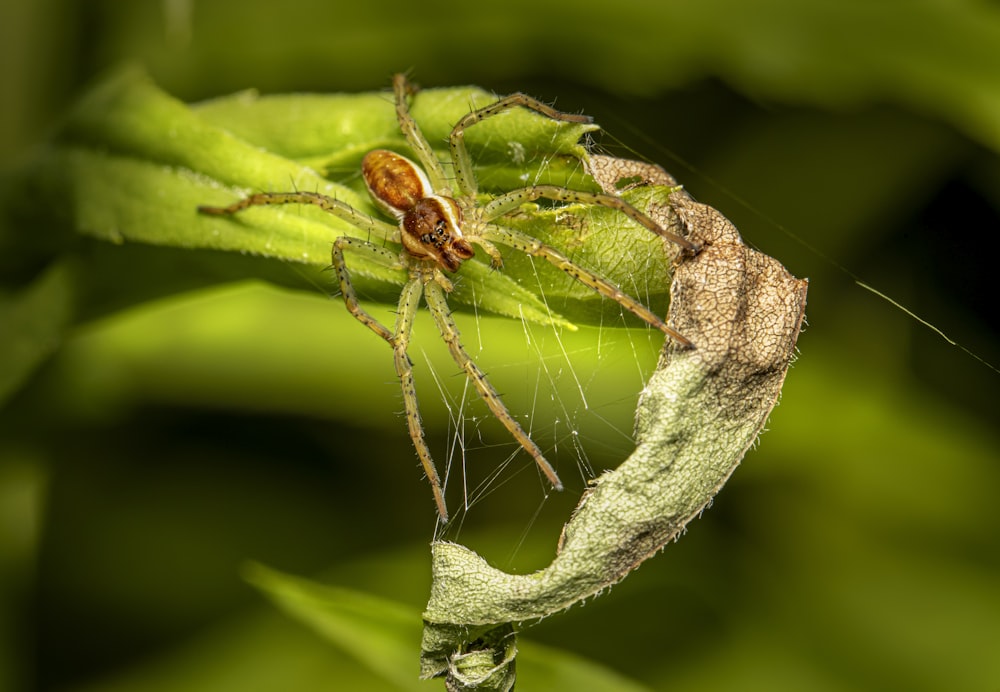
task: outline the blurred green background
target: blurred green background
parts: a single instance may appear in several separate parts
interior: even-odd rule
[[[41,0],[0,6],[0,150],[6,171],[28,160],[87,86],[124,61],[139,62],[165,90],[188,102],[252,87],[265,92],[378,90],[402,69],[426,86],[474,84],[502,93],[520,90],[594,117],[606,129],[601,148],[662,163],[697,197],[733,219],[749,243],[811,280],[807,329],[768,433],[690,533],[605,596],[534,626],[526,637],[588,660],[652,690],[997,690],[1000,686],[1000,557],[998,372],[978,359],[1000,364],[994,261],[1000,254],[1000,6],[982,1],[733,0],[551,4],[285,2]],[[265,604],[238,572],[248,558],[419,608],[426,601],[433,506],[405,433],[389,350],[326,297],[333,287],[307,285],[300,292],[244,281],[171,297],[76,323],[47,362],[5,403],[0,424],[0,690],[274,690],[396,689],[365,666]],[[591,408],[584,410],[567,375],[556,397],[533,386],[541,370],[517,321],[467,316],[460,323],[514,412],[532,411],[532,425],[554,445],[569,491],[546,500],[516,460],[447,537],[467,543],[505,569],[530,570],[548,563],[561,524],[586,481],[574,464],[613,465],[629,452],[630,411],[657,349],[646,332],[600,332],[584,330],[566,343]],[[443,465],[454,432],[423,355],[453,388],[456,379],[427,321],[415,349],[424,413],[435,454]],[[501,433],[465,418],[470,478],[484,478],[513,451]],[[900,302],[959,342],[957,347],[855,283],[860,279]],[[521,689],[559,689],[558,676],[545,687],[525,664]],[[2,278],[5,296],[17,294],[28,268]],[[462,474],[455,458],[450,502],[461,503]],[[562,433],[571,427],[581,430],[582,453]]]

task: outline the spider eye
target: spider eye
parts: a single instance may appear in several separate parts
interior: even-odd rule
[[[411,255],[418,258],[434,260],[443,268],[449,271],[456,271],[461,262],[475,254],[463,236],[460,226],[461,220],[460,211],[453,199],[440,196],[430,196],[420,200],[403,215],[401,226],[403,244]]]

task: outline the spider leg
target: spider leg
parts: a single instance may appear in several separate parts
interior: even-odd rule
[[[322,194],[302,191],[286,193],[259,193],[251,195],[226,207],[199,206],[198,211],[203,214],[219,216],[233,214],[253,206],[267,205],[308,204],[316,206],[357,228],[367,231],[377,238],[398,242],[399,234],[398,228],[361,212],[344,202]]]
[[[410,113],[408,103],[409,97],[415,90],[403,74],[396,74],[393,81],[397,118],[400,128],[410,147],[418,158],[436,193],[442,195],[451,196],[452,192],[442,165],[434,153],[429,143]]]
[[[390,251],[363,240],[341,235],[333,244],[332,261],[346,306],[351,315],[391,345],[394,353],[394,366],[401,385],[408,429],[413,443],[430,485],[441,521],[447,521],[448,514],[439,477],[424,436],[410,360],[407,353],[411,333],[422,290],[422,281],[420,277],[411,277],[401,292],[394,333],[366,311],[360,304],[352,284],[344,256],[344,249],[367,252],[402,268],[398,256]]]
[[[477,236],[470,236],[470,241],[480,246],[490,258],[490,265],[492,269],[500,269],[503,265],[502,255],[497,247],[487,239]]]
[[[657,315],[644,305],[601,276],[575,263],[556,249],[528,235],[512,229],[498,226],[494,224],[486,224],[480,232],[484,238],[502,244],[530,255],[544,259],[571,277],[606,297],[615,301],[648,324],[660,330],[682,347],[689,348],[693,346],[690,341],[671,328]]]
[[[556,473],[537,446],[507,410],[498,393],[488,380],[486,375],[475,363],[464,349],[461,343],[460,333],[449,309],[444,291],[435,281],[431,280],[425,283],[425,301],[454,360],[473,383],[482,399],[492,413],[531,456],[556,490],[562,490],[563,486]]]
[[[648,216],[621,198],[611,195],[572,190],[550,185],[539,185],[516,190],[497,196],[482,208],[483,220],[489,221],[516,209],[522,204],[543,198],[572,203],[596,205],[618,210],[636,222],[642,225],[654,233],[692,253],[697,253],[702,245],[662,228]]]
[[[402,269],[398,257],[395,253],[366,241],[348,236],[340,236],[333,242],[332,257],[332,264],[336,274],[343,299],[350,314],[394,347],[396,339],[393,333],[372,316],[361,306],[351,280],[344,256],[344,249],[349,248],[357,252],[368,252],[390,266],[397,265]]]
[[[392,343],[393,347],[395,368],[401,384],[407,423],[411,439],[431,486],[441,521],[447,521],[448,514],[439,477],[424,436],[412,370],[412,364],[407,353],[412,328],[422,291],[422,279],[414,276],[406,285],[401,294],[397,316],[395,337]]]
[[[558,121],[581,123],[590,123],[593,119],[589,116],[561,112],[534,98],[522,93],[516,93],[505,97],[485,107],[473,111],[464,116],[453,128],[449,138],[451,156],[455,166],[456,181],[461,194],[471,197],[477,195],[478,187],[464,139],[465,130],[475,124],[509,109],[523,107]]]

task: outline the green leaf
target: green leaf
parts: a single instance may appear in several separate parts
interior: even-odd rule
[[[143,73],[130,69],[112,75],[82,100],[51,147],[38,157],[20,184],[31,193],[11,196],[18,229],[49,214],[65,217],[74,232],[114,244],[137,243],[176,248],[234,252],[321,267],[328,266],[331,241],[340,234],[366,238],[367,233],[315,208],[298,205],[250,209],[232,217],[210,217],[196,213],[199,205],[226,205],[253,191],[311,190],[335,197],[368,214],[375,213],[356,176],[362,154],[381,145],[405,150],[389,94],[259,97],[247,92],[191,108],[157,89]],[[514,109],[470,127],[467,139],[485,189],[519,187],[527,180],[595,189],[594,181],[582,173],[586,152],[578,140],[594,126],[559,122],[523,109]],[[531,206],[516,214],[512,222],[528,226],[539,237],[582,259],[600,273],[608,269],[612,279],[626,280],[640,293],[664,300],[668,257],[657,237],[613,211],[575,207],[553,212]],[[466,263],[455,278],[454,303],[537,322],[572,327],[571,320],[604,321],[604,310],[620,311],[543,263],[527,261],[508,251],[509,267],[498,273],[478,258]],[[443,147],[452,126],[468,110],[495,98],[475,88],[419,91],[411,109],[432,142]],[[351,257],[349,262],[362,294],[389,295],[381,286],[402,283],[406,275],[365,257]],[[7,242],[29,245],[35,240],[16,230]],[[605,235],[614,240],[585,248],[590,239]],[[619,259],[627,253],[644,261],[624,266]],[[316,172],[316,168],[345,180],[336,183]]]
[[[288,575],[254,563],[245,570],[246,578],[292,617],[304,623],[337,647],[349,652],[382,677],[402,690],[440,689],[440,682],[419,681],[413,653],[419,645],[421,623],[419,613],[414,609],[359,591],[320,584]],[[523,665],[523,681],[518,690],[578,690],[582,692],[639,691],[646,688],[611,671],[566,652],[549,647],[529,643],[524,645],[518,663]]]
[[[362,156],[376,147],[406,151],[405,141],[400,131],[390,93],[262,95],[248,91],[194,105],[193,109],[202,119],[268,151],[312,167],[335,179],[354,180],[355,189],[363,191],[358,174]],[[523,186],[527,176],[536,181],[567,186],[587,184],[578,162],[587,153],[578,140],[594,126],[560,123],[527,111],[511,111],[468,129],[466,143],[474,157],[483,189],[510,189]],[[455,123],[472,109],[495,102],[496,96],[474,87],[432,89],[416,93],[410,110],[431,144],[446,158],[448,136]],[[547,157],[543,167],[536,163]]]
[[[313,628],[322,636],[353,655],[387,680],[403,689],[424,690],[428,686],[418,680],[414,653],[419,646],[420,622],[418,614],[405,606],[353,590],[320,585],[254,564],[245,569],[246,578],[289,614]]]
[[[27,287],[16,293],[0,296],[0,331],[4,336],[0,341],[0,402],[4,401],[19,388],[34,369],[58,348],[72,314],[73,292],[72,272],[66,264],[57,262]]]

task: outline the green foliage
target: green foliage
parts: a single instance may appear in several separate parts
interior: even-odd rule
[[[281,155],[255,172],[264,187],[285,189],[304,166],[351,186],[355,151],[279,150],[279,141],[310,139],[292,131],[295,98],[233,97],[188,108],[181,104],[253,87],[263,92],[374,93],[402,68],[426,86],[474,83],[498,92],[523,89],[564,109],[594,114],[610,137],[668,167],[695,195],[732,217],[747,240],[811,281],[807,332],[770,429],[715,504],[684,538],[602,599],[542,622],[530,635],[656,689],[881,690],[989,689],[997,678],[998,568],[996,374],[854,284],[845,267],[995,364],[1000,358],[996,324],[984,317],[996,301],[993,267],[999,195],[1000,21],[989,2],[916,0],[801,2],[789,0],[552,5],[538,3],[383,5],[294,0],[283,4],[227,1],[138,3],[56,1],[8,4],[0,12],[9,66],[1,80],[0,152],[21,163],[56,154],[36,146],[109,66],[138,59],[184,113],[212,132],[241,108],[274,108],[279,115],[232,135]],[[230,253],[87,241],[67,230],[80,201],[48,188],[27,193],[5,178],[2,192],[30,221],[0,232],[0,351],[13,397],[0,415],[0,689],[177,690],[394,689],[341,650],[267,607],[238,578],[239,565],[249,558],[418,609],[426,602],[431,511],[402,423],[388,352],[324,295],[330,281],[308,268]],[[541,355],[526,347],[523,329],[507,319],[462,317],[462,326],[514,412],[531,412],[535,426],[576,416],[581,437],[560,436],[562,421],[539,433],[558,441],[560,471],[575,469],[574,440],[585,437],[595,466],[624,458],[634,398],[656,352],[641,332],[581,329],[556,345],[550,329]],[[475,506],[455,536],[507,570],[530,571],[545,565],[574,498],[542,498],[539,485],[509,472],[502,486]],[[591,408],[547,409],[535,391],[539,363],[558,371],[562,350],[572,354]],[[587,666],[545,650],[545,689],[586,689]],[[431,386],[420,393],[436,450],[447,450],[449,414]],[[418,333],[417,366],[428,357],[446,382],[454,379],[428,322]],[[143,226],[189,210],[175,203],[154,213],[147,198],[130,212]],[[505,447],[494,458],[480,448],[464,469],[475,478],[503,465]],[[189,193],[207,180],[166,176],[154,178],[169,197]],[[149,170],[141,158],[121,162],[124,193]],[[79,172],[84,157],[74,148],[47,171]],[[121,149],[109,147],[87,161],[109,166]],[[352,125],[351,132],[389,123],[385,115]],[[212,286],[253,275],[270,284]],[[209,136],[200,140],[208,153],[230,146]],[[543,678],[525,662],[521,683]],[[319,283],[313,295],[282,287]],[[79,262],[51,265],[70,248]],[[239,191],[212,187],[219,200]],[[623,402],[611,413],[597,401]]]
[[[114,244],[137,243],[184,250],[223,251],[304,264],[316,271],[328,267],[331,239],[343,234],[366,238],[366,232],[319,210],[303,207],[251,209],[235,217],[211,217],[196,213],[199,205],[224,205],[254,191],[307,190],[322,192],[368,214],[377,214],[364,192],[322,178],[310,165],[326,171],[347,171],[356,182],[362,154],[381,146],[406,150],[389,98],[382,94],[258,98],[250,93],[219,99],[193,110],[159,90],[141,72],[127,68],[95,87],[73,111],[52,145],[27,168],[8,193],[7,254],[12,257],[29,254],[37,239],[23,231],[33,223],[57,228],[62,220],[72,232]],[[515,187],[527,180],[562,185],[595,187],[581,172],[585,151],[578,140],[594,126],[559,123],[527,110],[514,110],[470,129],[468,143],[477,160],[482,162],[486,188],[504,182]],[[665,297],[666,260],[655,237],[611,209],[592,211],[580,206],[554,214],[523,212],[518,223],[540,237],[570,252],[587,243],[592,267],[610,266],[609,278],[648,288],[645,293]],[[514,260],[502,273],[491,269],[488,260],[474,259],[461,268],[451,297],[454,304],[552,325],[575,328],[569,318],[591,318],[594,310],[573,309],[571,299],[599,305],[600,299],[554,271],[538,270],[532,262]],[[478,89],[424,91],[415,99],[414,112],[434,143],[446,142],[451,127],[471,106],[488,104],[494,97]],[[391,303],[395,301],[383,283],[402,285],[402,273],[363,256],[350,258],[352,275],[361,291],[369,288],[360,278],[376,280],[371,289]],[[8,381],[22,381],[39,359],[12,358],[3,361]],[[59,324],[67,321],[63,311],[34,311],[35,321],[49,316]],[[639,265],[600,261],[616,255],[646,258]],[[204,263],[228,267],[229,257],[207,254]],[[95,309],[79,298],[74,307],[85,313]],[[149,274],[141,274],[148,290],[156,285]],[[9,332],[20,331],[12,313]],[[566,316],[552,310],[554,305],[570,310]],[[100,274],[93,263],[83,269]],[[67,239],[66,252],[77,244]],[[169,278],[161,290],[170,291]]]
[[[320,585],[255,565],[246,571],[248,579],[267,594],[279,607],[306,623],[325,638],[365,663],[375,673],[401,690],[423,690],[440,688],[440,682],[419,681],[414,674],[412,652],[420,643],[420,611],[358,591]],[[528,643],[517,660],[524,682],[517,687],[524,690],[579,689],[623,692],[638,691],[644,688],[611,671],[562,651]]]

